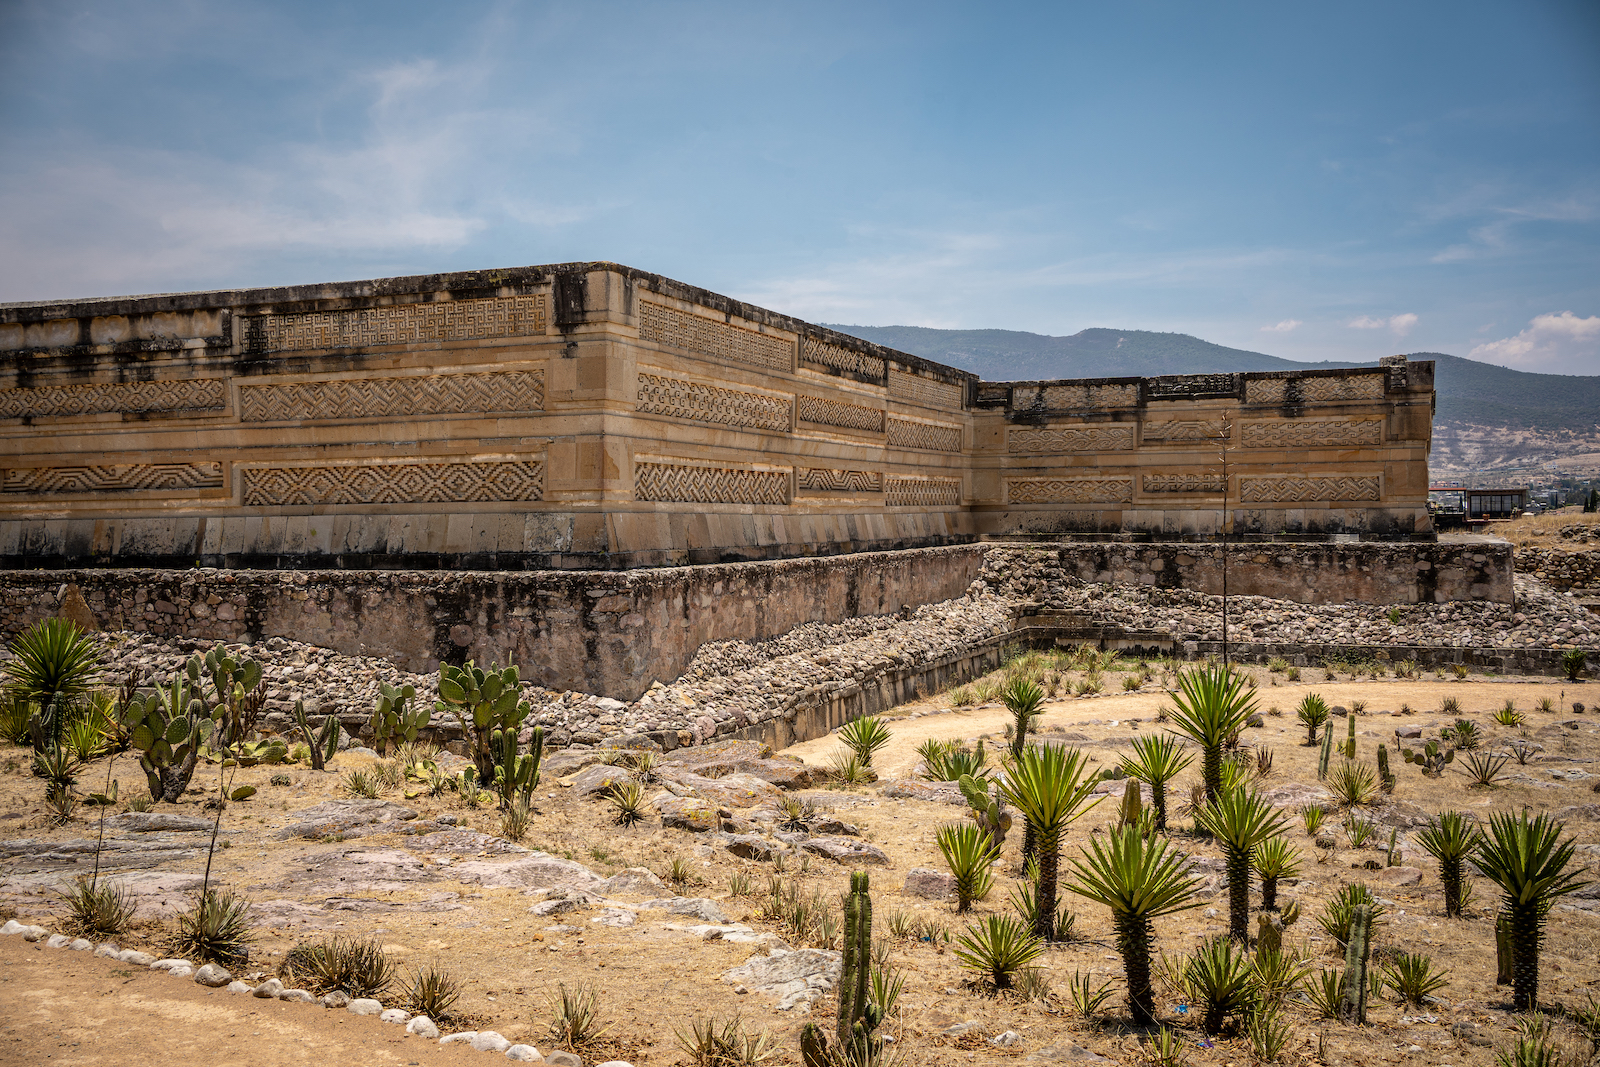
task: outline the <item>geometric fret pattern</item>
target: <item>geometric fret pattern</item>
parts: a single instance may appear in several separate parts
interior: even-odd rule
[[[1060,411],[1071,411],[1136,406],[1139,398],[1138,386],[1134,384],[1107,384],[1103,385],[1070,385],[1023,387],[1014,387],[1013,404],[1017,409]]]
[[[1297,476],[1241,479],[1240,497],[1244,502],[1272,502],[1363,501],[1380,499],[1380,476]]]
[[[960,479],[949,479],[890,475],[885,480],[885,502],[887,506],[908,507],[946,507],[960,505]]]
[[[1088,478],[1039,478],[1035,479],[1006,479],[1008,501],[1015,503],[1131,503],[1133,492],[1133,482],[1131,478],[1092,479]]]
[[[1226,488],[1226,479],[1220,474],[1178,474],[1150,475],[1143,475],[1143,490],[1148,493],[1218,493]]]
[[[873,432],[883,432],[886,414],[883,409],[802,395],[798,399],[797,417],[802,421],[829,426]]]
[[[8,493],[39,494],[69,494],[146,491],[166,491],[219,488],[224,484],[221,464],[217,462],[160,463],[5,469],[0,478],[0,491]]]
[[[1207,420],[1203,421],[1166,421],[1145,423],[1143,429],[1143,439],[1147,442],[1188,443],[1203,441],[1215,441],[1222,435],[1224,423],[1219,420]]]
[[[173,415],[195,416],[210,411],[221,411],[225,406],[225,388],[221,378],[203,378],[182,380],[91,384],[0,389],[0,418],[45,417],[108,413],[144,413],[163,412]]]
[[[882,475],[877,472],[854,470],[822,469],[800,469],[797,474],[797,487],[802,490],[818,492],[879,492],[882,488]]]
[[[247,506],[453,502],[536,501],[542,499],[544,471],[541,461],[505,461],[501,462],[408,463],[367,466],[348,465],[315,467],[243,467],[243,503]]]
[[[240,417],[242,421],[288,421],[543,410],[544,403],[544,376],[541,370],[516,372],[472,373],[427,376],[336,380],[277,385],[244,386],[240,390]]]
[[[1106,425],[1090,425],[1079,427],[1056,427],[1044,429],[1012,429],[1008,436],[1009,452],[1031,454],[1127,450],[1134,448],[1134,432],[1132,426]]]
[[[252,351],[290,351],[523,336],[546,332],[546,296],[541,295],[403,304],[361,309],[260,316],[249,321],[247,343]]]
[[[780,338],[683,312],[655,303],[640,301],[640,339],[774,370],[789,371],[792,361],[793,343]]]
[[[645,462],[635,462],[635,497],[642,501],[756,504],[788,504],[789,473],[783,470],[759,470]]]
[[[890,396],[929,407],[952,409],[961,409],[964,391],[962,386],[938,380],[891,370],[888,379],[888,389]]]
[[[790,428],[790,398],[748,392],[639,372],[637,410],[643,413],[660,414],[682,419],[746,428],[786,431]]]
[[[1356,420],[1322,421],[1287,420],[1245,423],[1243,430],[1243,445],[1247,448],[1291,448],[1357,446],[1383,443],[1383,419],[1361,419]]]
[[[883,359],[867,355],[807,336],[802,342],[800,361],[821,367],[860,375],[882,383],[884,379],[886,363]]]
[[[1251,380],[1247,386],[1247,402],[1252,403],[1307,403],[1352,400],[1383,399],[1385,395],[1386,373],[1381,371],[1370,374],[1341,377],[1279,378]]]
[[[921,422],[890,416],[888,420],[887,443],[892,447],[954,452],[959,451],[961,446],[961,431],[959,427]]]

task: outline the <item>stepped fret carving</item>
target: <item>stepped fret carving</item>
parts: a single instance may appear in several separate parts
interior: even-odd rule
[[[1240,495],[1242,501],[1271,503],[1337,501],[1363,501],[1380,499],[1381,478],[1374,476],[1355,476],[1248,478],[1241,478]]]
[[[1224,424],[1219,420],[1178,421],[1146,422],[1143,427],[1143,438],[1146,443],[1159,442],[1174,444],[1185,444],[1209,441],[1216,442],[1223,436]]]
[[[1011,429],[1008,436],[1008,450],[1013,453],[1026,454],[1042,454],[1128,450],[1134,448],[1134,432],[1131,425],[1090,425],[1079,427],[1055,427],[1040,429]]]
[[[1132,501],[1134,481],[1130,478],[1093,479],[1087,478],[1038,478],[1034,479],[1006,479],[1008,499],[1011,503],[1128,503]]]
[[[1359,419],[1360,420],[1312,421],[1290,420],[1246,423],[1243,429],[1243,445],[1247,448],[1271,448],[1276,449],[1318,447],[1336,447],[1381,444],[1383,439],[1383,423],[1381,419]]]
[[[637,410],[642,413],[660,414],[688,420],[745,428],[786,431],[790,428],[790,398],[742,391],[641,372],[638,376]]]
[[[635,497],[641,501],[783,505],[789,502],[789,473],[783,470],[760,470],[647,462],[636,462],[635,467]]]
[[[1076,411],[1137,406],[1139,397],[1137,384],[1087,384],[1036,386],[1014,386],[1012,393],[1012,407],[1017,410],[1048,411]]]
[[[640,301],[640,339],[778,371],[791,370],[793,343],[784,339],[687,313],[656,303]]]
[[[276,506],[329,504],[538,501],[543,497],[544,465],[537,461],[381,464],[368,466],[347,465],[312,467],[243,467],[243,503],[248,506]]]
[[[1176,474],[1150,475],[1143,475],[1143,490],[1148,493],[1221,493],[1226,487],[1226,479],[1220,474]]]
[[[253,351],[297,351],[539,335],[547,329],[546,295],[536,295],[390,305],[371,308],[260,316],[247,323],[246,345]]]
[[[800,356],[801,362],[828,369],[856,374],[883,383],[887,366],[883,359],[865,354],[811,337],[805,337],[802,341]]]
[[[885,423],[885,413],[883,409],[801,395],[798,399],[798,418],[803,421],[829,426],[873,432],[883,432]]]
[[[188,417],[225,409],[226,394],[223,380],[218,377],[186,380],[106,383],[0,389],[0,418],[51,417],[115,413],[139,414],[156,413]]]
[[[907,448],[951,452],[959,452],[961,445],[961,429],[956,426],[926,423],[890,416],[888,420],[888,430],[887,443],[892,447]]]
[[[1237,376],[1229,373],[1157,377],[1147,379],[1147,393],[1150,399],[1180,399],[1201,396],[1235,395],[1237,391]]]
[[[888,378],[888,389],[890,396],[929,407],[949,409],[961,409],[964,390],[960,385],[907,373],[891,369]]]
[[[243,386],[240,390],[240,421],[288,421],[543,410],[544,403],[544,373],[537,370],[522,372],[471,373],[432,376],[334,380],[276,385]]]
[[[15,468],[4,470],[0,488],[3,492],[36,495],[195,490],[221,487],[223,483],[222,465],[218,462],[162,463]]]
[[[1384,399],[1385,393],[1386,371],[1379,371],[1375,373],[1349,376],[1257,379],[1248,381],[1246,392],[1248,403],[1298,404],[1350,400]]]
[[[960,479],[951,479],[890,475],[885,478],[885,501],[888,506],[945,507],[960,505]]]
[[[882,490],[882,475],[877,472],[854,470],[820,469],[800,469],[797,478],[798,489],[817,492],[851,492],[855,493],[878,492]]]

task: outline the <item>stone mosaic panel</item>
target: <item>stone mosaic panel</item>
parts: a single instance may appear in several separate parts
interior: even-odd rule
[[[1385,395],[1385,372],[1379,371],[1371,374],[1331,377],[1313,377],[1294,379],[1278,378],[1251,380],[1247,382],[1246,397],[1248,403],[1310,403],[1349,400],[1383,399]]]
[[[1220,420],[1171,420],[1146,422],[1143,426],[1143,440],[1149,443],[1188,444],[1200,442],[1219,443],[1224,431],[1224,423]]]
[[[885,479],[885,503],[890,506],[941,507],[960,505],[960,480],[937,478],[889,475]]]
[[[390,305],[371,308],[261,316],[248,321],[246,343],[252,351],[298,351],[525,336],[545,333],[547,326],[547,297],[541,293],[536,295]]]
[[[1379,419],[1317,421],[1279,420],[1244,424],[1242,440],[1244,447],[1279,449],[1373,445],[1383,443],[1383,420]]]
[[[888,380],[888,390],[891,397],[929,407],[959,410],[962,406],[964,390],[959,385],[935,379],[926,378],[896,370],[890,370]]]
[[[888,420],[887,443],[893,447],[952,452],[959,452],[961,445],[961,429],[955,426],[927,423],[890,416]]]
[[[811,337],[806,337],[801,341],[800,362],[817,367],[857,374],[882,383],[885,377],[886,365],[883,359],[862,353]]]
[[[1375,500],[1380,498],[1381,478],[1376,475],[1366,476],[1327,476],[1241,477],[1240,497],[1243,502],[1278,503]]]
[[[870,471],[829,469],[801,469],[797,476],[797,485],[800,490],[819,492],[849,492],[860,493],[881,491],[883,484],[882,474]]]
[[[660,414],[682,419],[743,428],[783,431],[790,429],[790,399],[640,372],[638,376],[637,410],[642,413]]]
[[[487,462],[381,464],[366,466],[346,465],[310,467],[245,467],[240,472],[243,482],[243,503],[248,506],[457,502],[535,501],[543,499],[544,465],[537,461],[495,461]]]
[[[1232,373],[1156,377],[1148,379],[1146,385],[1147,395],[1151,400],[1180,399],[1204,396],[1218,396],[1235,395],[1237,390],[1237,376]]]
[[[226,390],[222,378],[204,378],[186,380],[108,383],[0,389],[0,418],[53,417],[108,413],[194,415],[223,411],[226,403]]]
[[[885,424],[885,413],[883,409],[802,395],[797,398],[798,409],[797,414],[800,420],[817,424],[869,432],[882,432]]]
[[[1012,503],[1128,503],[1132,501],[1133,482],[1131,478],[1036,478],[1032,479],[1006,479],[1008,500]]]
[[[765,504],[783,505],[789,502],[789,476],[787,471],[704,466],[637,461],[635,465],[635,498],[641,501],[704,503]]]
[[[1008,434],[1008,450],[1015,454],[1045,454],[1131,450],[1134,446],[1134,428],[1130,425],[1092,425],[1077,427],[1053,427],[1038,429],[1012,428]]]
[[[647,301],[640,301],[640,339],[773,370],[786,371],[791,370],[793,345],[786,340]]]
[[[178,491],[221,487],[223,483],[222,465],[217,462],[160,463],[66,466],[5,469],[0,484],[0,492],[39,495],[134,492],[139,491]]]
[[[1144,475],[1142,482],[1143,490],[1148,493],[1220,493],[1226,488],[1226,480],[1222,474],[1185,474],[1174,474]]]
[[[275,385],[249,385],[240,388],[240,417],[242,421],[291,421],[543,410],[545,394],[543,370],[515,372],[471,373],[417,377],[350,379]]]
[[[1107,384],[1101,385],[1074,384],[1032,387],[1013,387],[1012,402],[1014,408],[1032,410],[1063,411],[1093,410],[1137,406],[1139,396],[1137,384]]]

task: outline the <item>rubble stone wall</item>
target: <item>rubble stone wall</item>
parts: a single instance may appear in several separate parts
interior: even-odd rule
[[[1600,591],[1600,551],[1593,550],[1574,552],[1549,549],[1527,548],[1516,551],[1516,567],[1519,572],[1532,575],[1561,591]]]

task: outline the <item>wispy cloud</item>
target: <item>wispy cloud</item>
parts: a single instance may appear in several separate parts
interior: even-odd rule
[[[1354,329],[1369,330],[1388,328],[1398,336],[1403,337],[1409,334],[1419,320],[1418,315],[1408,312],[1395,315],[1385,319],[1363,315],[1348,322],[1347,326]]]
[[[1514,336],[1476,346],[1469,354],[1469,358],[1527,370],[1537,370],[1549,373],[1600,374],[1600,316],[1579,317],[1570,311],[1537,315],[1529,326]]]
[[[1285,319],[1273,325],[1259,327],[1262,332],[1287,333],[1291,332],[1304,323],[1300,320],[1292,319]]]

